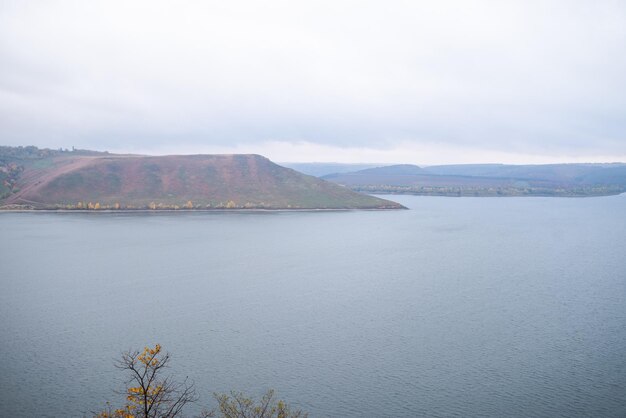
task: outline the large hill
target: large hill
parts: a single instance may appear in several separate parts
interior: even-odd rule
[[[358,190],[371,193],[402,193],[422,195],[470,196],[591,196],[618,194],[626,191],[626,164],[620,163],[608,164],[564,164],[530,165],[476,164],[421,167],[410,165],[398,165],[367,169],[353,172],[328,175],[321,178]]]
[[[43,150],[32,147],[0,147],[0,206],[5,208],[64,209],[235,209],[239,208],[256,209],[395,209],[403,207],[396,203],[352,191],[347,188],[280,166],[259,155],[211,155],[155,156],[119,155],[81,151]]]

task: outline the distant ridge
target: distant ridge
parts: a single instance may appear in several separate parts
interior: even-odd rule
[[[403,207],[394,202],[355,192],[344,187],[282,167],[259,155],[226,155],[146,156],[42,150],[32,147],[29,151],[15,152],[16,148],[0,147],[0,180],[4,186],[0,195],[0,205],[5,208],[62,209],[153,209],[398,209]]]
[[[360,174],[366,175],[371,174],[391,176],[398,175],[420,175],[425,173],[424,169],[416,165],[406,164],[399,164],[397,165],[393,165],[381,167],[372,168],[359,171]]]
[[[326,175],[358,171],[371,168],[385,166],[385,164],[348,163],[321,163],[317,162],[307,163],[301,163],[279,162],[278,164],[282,166],[287,167],[308,175],[312,175],[317,177],[321,177]]]
[[[400,193],[422,195],[465,196],[592,196],[611,195],[626,192],[626,163],[607,163],[605,164],[568,164],[522,165],[487,164],[453,165],[422,167],[411,165],[396,165],[362,170],[350,173],[333,174],[321,177],[327,180],[349,187],[354,190],[371,193]]]

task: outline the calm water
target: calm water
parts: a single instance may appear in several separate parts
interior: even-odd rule
[[[159,342],[173,354],[172,374],[191,378],[209,404],[211,392],[235,389],[258,395],[268,388],[275,388],[282,397],[317,416],[429,416],[626,417],[626,195],[581,199],[535,198],[469,198],[397,197],[410,211],[382,212],[111,214],[0,214],[0,416],[80,416],[119,398],[113,393],[125,376],[111,366],[121,351]]]

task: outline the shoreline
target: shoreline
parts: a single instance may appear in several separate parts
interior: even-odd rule
[[[159,209],[155,210],[149,209],[100,209],[96,210],[80,209],[0,209],[0,213],[199,213],[208,213],[217,212],[221,213],[238,212],[238,213],[247,212],[253,213],[258,212],[337,212],[360,211],[380,211],[407,210],[409,209],[401,205],[400,207],[378,208],[300,208],[256,209],[237,208],[235,209]]]
[[[540,193],[532,194],[469,194],[447,193],[431,193],[409,192],[369,192],[375,196],[387,196],[391,195],[402,196],[438,197],[465,198],[532,198],[537,197],[560,198],[591,198],[615,196],[626,194],[625,192],[598,194],[538,194]],[[355,190],[362,193],[365,191]]]

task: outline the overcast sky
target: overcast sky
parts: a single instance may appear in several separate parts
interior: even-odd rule
[[[92,149],[155,154],[175,153],[252,152],[263,154],[276,161],[315,161],[413,163],[626,161],[626,1],[616,1],[346,1],[99,1],[0,1],[0,144]]]

